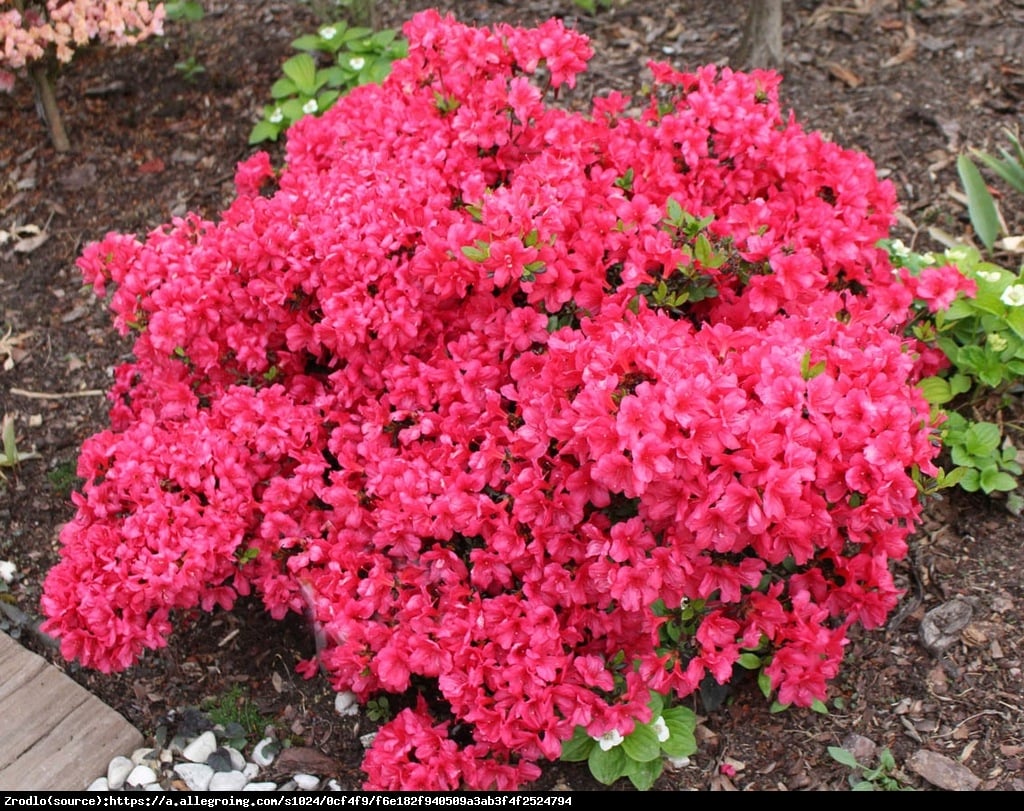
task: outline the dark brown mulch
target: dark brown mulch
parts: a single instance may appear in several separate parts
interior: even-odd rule
[[[51,150],[26,85],[0,100],[0,230],[29,237],[33,225],[49,237],[29,252],[0,245],[0,385],[0,412],[17,416],[19,448],[40,454],[8,470],[0,489],[0,560],[15,562],[19,576],[0,600],[31,618],[37,615],[41,579],[55,560],[58,528],[73,515],[68,498],[79,443],[106,424],[104,390],[130,348],[111,331],[102,305],[83,286],[73,264],[83,245],[110,230],[143,233],[190,209],[212,217],[229,202],[234,164],[252,153],[246,137],[293,38],[317,24],[307,4],[254,0],[245,3],[207,2],[207,18],[193,26],[170,26],[167,37],[127,51],[83,51],[59,84],[59,96],[74,148],[65,155]],[[702,712],[701,747],[691,766],[662,777],[658,789],[833,789],[846,787],[849,773],[826,753],[854,732],[893,752],[905,785],[931,788],[912,768],[922,750],[940,753],[978,777],[982,789],[1024,789],[1024,713],[1022,707],[1024,525],[994,502],[954,494],[929,506],[928,520],[898,572],[909,593],[897,626],[856,637],[832,694],[829,716],[794,711],[773,715],[753,684],[739,684],[719,708]],[[906,218],[900,234],[920,247],[935,247],[928,228],[969,237],[966,214],[956,195],[955,157],[967,145],[996,149],[1003,127],[1018,125],[1024,90],[1024,2],[889,2],[860,0],[841,5],[787,1],[784,98],[805,125],[868,153],[896,186]],[[230,614],[183,616],[171,645],[124,674],[107,678],[65,662],[8,612],[0,614],[0,625],[41,651],[150,735],[184,708],[223,698],[234,687],[290,742],[319,751],[335,765],[335,776],[348,789],[360,785],[361,735],[375,728],[369,717],[341,718],[333,712],[333,696],[322,680],[301,681],[292,668],[313,649],[309,631],[301,617],[272,625],[251,602]],[[621,0],[595,16],[586,16],[569,0],[440,3],[466,21],[535,23],[555,14],[569,18],[592,37],[597,50],[586,92],[637,89],[650,57],[685,67],[726,60],[739,42],[744,4]],[[960,595],[974,605],[973,621],[941,659],[921,647],[918,631],[924,613]],[[551,766],[538,787],[599,788],[583,767]],[[396,26],[425,2],[381,2],[382,23]],[[174,67],[192,54],[206,69],[191,82]],[[1003,205],[1013,223],[1019,201],[1007,195]]]

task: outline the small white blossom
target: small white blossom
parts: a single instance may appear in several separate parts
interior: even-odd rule
[[[302,113],[309,115],[317,112],[318,106],[316,99],[311,99],[305,103],[302,108]]]
[[[269,122],[275,124],[280,123],[283,119],[283,112],[280,107],[277,107],[270,115],[268,118]]]
[[[353,57],[349,60],[349,64],[352,69],[357,71],[362,69],[366,63],[365,58],[356,56],[358,57]]]
[[[16,565],[12,562],[4,560],[6,561],[0,561],[0,579],[7,583],[12,583],[16,570]]]
[[[1014,284],[1007,287],[1000,296],[1000,300],[1009,307],[1016,307],[1024,305],[1024,284]]]
[[[986,282],[993,283],[1000,281],[1000,273],[996,271],[979,270],[977,273],[978,278]]]
[[[946,251],[945,254],[948,260],[955,263],[965,260],[969,257],[970,253],[966,246],[953,246]]]
[[[891,242],[891,250],[894,255],[903,258],[910,256],[910,250],[901,239],[896,239]]]
[[[619,731],[614,729],[603,734],[599,737],[592,738],[597,741],[602,751],[608,751],[616,746],[620,745],[624,739]]]
[[[324,40],[331,41],[337,34],[337,29],[332,26],[327,26],[319,30],[319,36]]]
[[[663,717],[659,716],[652,724],[652,728],[656,735],[659,742],[663,743],[668,740],[670,736],[670,732]]]

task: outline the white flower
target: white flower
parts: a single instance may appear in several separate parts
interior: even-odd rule
[[[332,26],[327,26],[319,30],[319,36],[324,40],[331,41],[337,34],[337,29]]]
[[[616,746],[620,745],[624,739],[618,730],[614,729],[598,737],[592,738],[597,741],[602,751],[608,751]]]
[[[305,103],[302,108],[302,112],[307,115],[315,113],[318,109],[318,105],[316,99],[311,99]]]
[[[16,567],[14,563],[9,561],[0,561],[0,579],[7,583],[12,583],[16,571]]]
[[[275,124],[280,123],[283,119],[283,112],[280,107],[277,107],[270,115],[268,118],[269,122]]]
[[[1008,306],[1015,307],[1024,305],[1024,284],[1014,284],[1007,287],[1000,296],[1000,300]]]
[[[670,732],[663,717],[659,716],[652,724],[652,728],[656,735],[659,742],[662,743],[668,740],[670,736]]]
[[[352,69],[357,71],[362,69],[366,63],[364,57],[353,57],[349,60],[349,64]]]
[[[996,271],[979,270],[976,274],[978,278],[986,282],[993,283],[1000,281],[1000,273]]]
[[[953,246],[946,251],[945,254],[948,260],[954,263],[957,263],[967,259],[971,252],[964,246]]]
[[[894,255],[903,258],[910,256],[910,250],[901,239],[895,239],[890,243],[891,250]]]

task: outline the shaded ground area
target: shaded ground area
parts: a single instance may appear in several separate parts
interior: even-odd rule
[[[375,728],[369,717],[338,718],[326,683],[296,678],[293,664],[312,653],[312,639],[301,617],[273,624],[250,602],[229,614],[183,616],[171,645],[125,674],[107,678],[66,663],[32,632],[42,577],[55,560],[58,528],[72,516],[69,498],[79,444],[107,424],[103,392],[129,347],[110,330],[104,308],[82,284],[73,264],[83,245],[110,230],[143,233],[191,209],[212,217],[231,200],[234,163],[252,154],[246,138],[294,38],[318,25],[307,4],[267,0],[208,2],[206,19],[191,26],[169,26],[167,37],[130,50],[82,52],[57,88],[73,148],[60,156],[49,147],[27,85],[0,99],[0,229],[13,237],[0,247],[0,410],[16,418],[19,448],[39,455],[0,473],[0,559],[16,564],[18,576],[1,597],[0,626],[51,659],[150,735],[187,707],[229,702],[294,742],[321,750],[346,789],[359,786],[362,749],[357,736]],[[855,637],[825,715],[793,711],[772,715],[754,684],[741,682],[718,707],[695,706],[702,716],[701,747],[690,766],[662,777],[660,789],[832,789],[846,787],[849,773],[826,752],[855,734],[893,753],[902,783],[927,789],[937,777],[927,752],[964,767],[983,789],[1024,789],[1024,711],[1022,707],[1024,524],[995,503],[954,494],[929,505],[928,518],[899,574],[908,596],[887,630]],[[1024,86],[1024,2],[792,2],[786,2],[783,98],[806,126],[868,153],[895,185],[903,207],[902,237],[921,248],[934,247],[933,229],[969,239],[967,216],[956,195],[955,157],[964,147],[998,148],[1003,127],[1017,127]],[[590,34],[598,53],[579,96],[639,88],[651,57],[685,68],[726,61],[739,42],[745,3],[627,0],[590,17],[568,0],[441,3],[467,22],[539,22],[557,13]],[[939,658],[920,645],[919,628],[926,612],[959,598],[971,609],[969,622]],[[553,766],[538,787],[601,788],[582,767]],[[382,23],[396,26],[426,2],[381,2]],[[175,66],[191,55],[206,69],[189,82]],[[1020,201],[1006,197],[1003,209],[1013,225]]]

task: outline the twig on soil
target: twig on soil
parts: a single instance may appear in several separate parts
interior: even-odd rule
[[[34,399],[43,400],[59,400],[76,398],[80,397],[101,396],[106,394],[105,390],[94,389],[90,389],[73,392],[54,393],[30,391],[18,388],[12,388],[8,391],[13,395]]]

